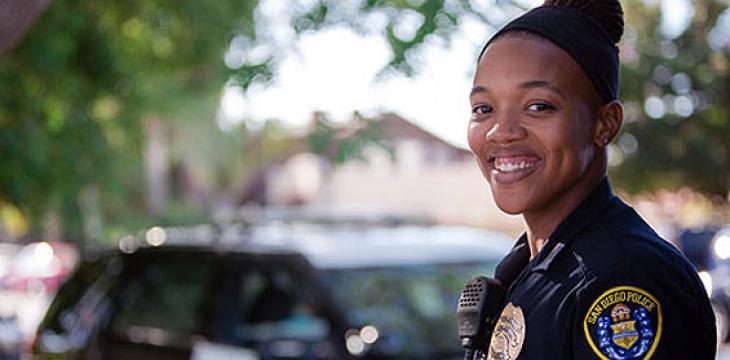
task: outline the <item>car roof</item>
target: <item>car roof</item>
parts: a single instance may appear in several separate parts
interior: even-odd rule
[[[501,233],[482,229],[458,226],[436,225],[374,226],[324,226],[313,224],[298,224],[280,225],[253,228],[249,234],[248,245],[264,245],[289,248],[301,253],[317,267],[326,269],[331,268],[351,268],[444,263],[492,261],[496,262],[510,250],[513,243],[511,238]]]
[[[375,267],[426,264],[477,262],[497,262],[507,254],[513,245],[513,240],[505,234],[480,228],[460,226],[430,224],[422,222],[409,223],[387,222],[360,222],[354,221],[336,222],[283,221],[275,220],[244,226],[240,224],[215,229],[209,225],[186,227],[169,227],[164,229],[167,239],[164,245],[157,247],[162,251],[212,251],[222,253],[236,252],[241,253],[290,255],[301,254],[316,267],[322,269]],[[132,251],[137,251],[136,245]]]

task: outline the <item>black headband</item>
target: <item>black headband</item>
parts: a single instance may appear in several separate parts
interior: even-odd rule
[[[545,5],[533,9],[508,24],[491,37],[480,53],[480,58],[490,43],[500,36],[511,31],[526,31],[540,36],[552,42],[567,52],[581,67],[588,76],[602,98],[607,102],[618,99],[619,67],[618,49],[608,35],[598,23],[588,15],[574,9],[550,5]]]

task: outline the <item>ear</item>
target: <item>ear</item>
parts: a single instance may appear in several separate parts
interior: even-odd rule
[[[594,125],[593,140],[594,143],[597,147],[602,148],[606,147],[615,137],[621,128],[623,121],[623,108],[619,101],[614,100],[601,107],[597,113],[596,120]]]

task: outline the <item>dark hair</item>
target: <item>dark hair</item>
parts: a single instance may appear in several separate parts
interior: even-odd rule
[[[619,0],[545,0],[544,5],[548,5],[575,9],[587,15],[597,22],[615,44],[618,43],[624,31],[623,11]]]
[[[603,100],[607,102],[618,99],[619,71],[618,43],[623,33],[623,11],[618,0],[547,0],[543,5],[532,9],[504,26],[487,41],[479,56],[479,60],[492,42],[505,34],[517,34],[530,33],[550,41],[565,51],[582,67]]]

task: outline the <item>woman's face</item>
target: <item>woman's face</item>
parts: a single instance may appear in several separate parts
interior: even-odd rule
[[[595,166],[597,149],[594,143],[594,110],[600,108],[600,101],[590,81],[577,63],[564,51],[550,42],[535,36],[520,34],[506,34],[489,45],[479,62],[470,99],[472,111],[468,132],[468,141],[483,174],[489,183],[496,203],[500,209],[511,214],[539,212],[549,209],[566,196],[585,196],[574,192],[582,181],[592,181],[591,172],[604,171],[602,166]]]

